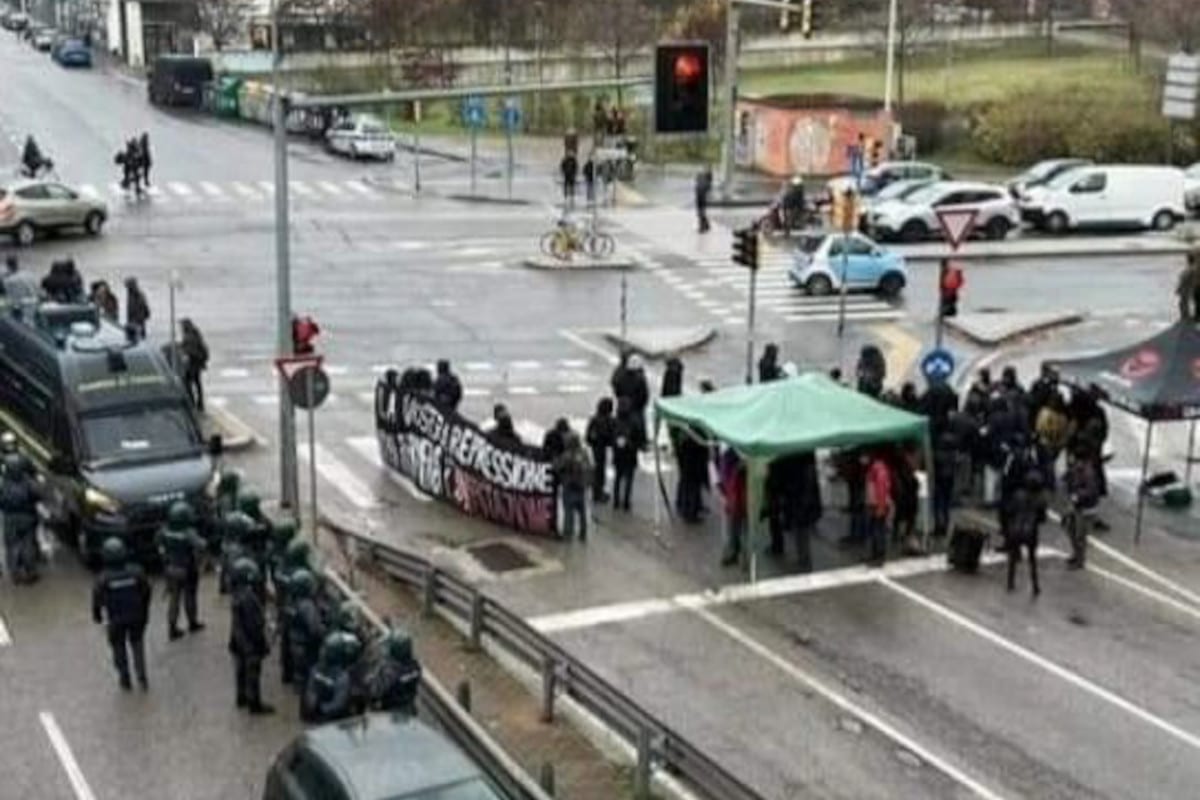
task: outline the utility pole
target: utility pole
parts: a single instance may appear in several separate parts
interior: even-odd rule
[[[898,6],[899,0],[889,0],[885,77],[884,112],[891,112],[893,104],[893,94],[895,67],[895,51],[898,21]]]
[[[282,66],[283,55],[280,26],[279,0],[272,0],[271,10],[273,59],[272,63],[274,156],[277,344],[277,356],[284,357],[292,355],[292,322],[290,272],[290,239],[289,216],[287,141],[286,121],[287,117],[287,100],[282,90]],[[295,512],[298,504],[298,478],[294,413],[286,379],[281,373],[278,379],[279,403],[280,506]]]
[[[725,83],[724,98],[726,106],[726,113],[722,123],[724,127],[724,136],[721,166],[721,197],[726,200],[731,198],[735,155],[737,84],[737,71],[739,28],[739,9],[736,0],[727,0],[727,19],[724,76]]]

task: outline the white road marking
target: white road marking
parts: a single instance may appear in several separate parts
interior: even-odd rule
[[[562,394],[580,394],[588,392],[591,388],[590,386],[583,384],[561,384],[556,387],[556,391]]]
[[[314,446],[317,472],[324,480],[336,489],[358,509],[370,509],[378,506],[378,500],[368,485],[361,481],[348,466],[337,458],[325,447],[320,444]],[[297,451],[301,460],[307,464],[309,454],[308,442],[298,443]]]
[[[1191,605],[1125,577],[1102,568],[1087,563],[1087,571],[1098,575],[1189,616],[1200,619],[1200,608]]]
[[[213,183],[208,181],[200,181],[199,185],[202,191],[207,195],[212,198],[220,200],[228,199],[227,197],[220,187]]]
[[[258,405],[274,405],[278,404],[279,398],[277,394],[259,394],[252,397],[252,402]]]
[[[289,183],[290,189],[299,195],[306,197],[317,197],[317,192],[312,188],[300,181],[290,181]]]
[[[849,320],[879,320],[896,319],[903,316],[903,312],[897,311],[848,311],[845,316]],[[839,315],[835,313],[818,313],[814,314],[785,314],[784,318],[789,321],[830,321],[837,320]]]
[[[378,194],[360,182],[356,181],[346,181],[344,185],[353,191],[365,197],[374,198],[379,198]]]
[[[407,477],[383,464],[379,451],[378,441],[373,437],[363,437],[354,437],[347,440],[348,445],[367,461],[385,473],[390,480],[398,485],[412,497],[420,502],[430,502],[433,498],[421,490]]]
[[[219,371],[219,375],[224,378],[246,378],[250,376],[250,370],[245,368],[233,367],[223,368]]]
[[[11,636],[2,616],[0,616],[0,647],[10,646],[12,642]]]
[[[335,184],[329,181],[318,181],[317,184],[321,189],[332,196],[339,197],[344,196],[344,192]]]
[[[95,800],[95,796],[90,787],[66,739],[52,714],[47,711],[41,711],[39,715],[39,719],[62,766],[72,787],[76,800]]]
[[[392,367],[387,364],[374,364],[370,366],[370,372],[377,374],[382,374]]]
[[[145,189],[146,194],[150,197],[160,202],[165,202],[169,200],[169,197],[157,186],[150,186]]]
[[[172,192],[177,195],[184,198],[191,198],[194,196],[194,192],[190,187],[183,183],[177,182],[171,182],[166,185]]]
[[[464,397],[487,397],[491,395],[491,390],[485,387],[464,387],[463,391]]]
[[[603,359],[608,363],[614,365],[619,362],[619,358],[614,354],[602,346],[594,344],[583,337],[569,330],[559,329],[559,334],[574,344],[598,356]]]
[[[253,190],[249,185],[238,181],[231,183],[236,193],[245,198],[253,200],[263,199],[261,195]]]
[[[507,393],[511,395],[527,396],[536,395],[540,392],[537,387],[520,385],[522,386],[512,386],[508,388]]]
[[[363,403],[373,407],[375,402],[375,392],[360,392],[355,395]]]
[[[1089,547],[1093,548],[1157,584],[1186,599],[1200,609],[1200,595],[1176,582],[1164,576],[1105,542],[1091,535],[1088,540]],[[1057,511],[1049,510],[1048,515],[1049,519],[1057,524],[1062,524],[1062,517]]]
[[[331,365],[326,365],[323,367],[325,372],[329,375],[334,376],[343,376],[349,373],[349,367],[345,365],[335,364]]]
[[[721,632],[812,691],[816,692],[843,711],[855,717],[912,753],[973,794],[985,800],[1002,800],[1005,796],[988,787],[958,767],[893,726],[887,721],[859,705],[832,687],[828,686],[742,631],[721,619],[714,613],[701,607],[694,607],[693,613]]]
[[[257,186],[268,196],[273,196],[275,191],[274,181],[263,180],[257,182]]]
[[[887,576],[881,575],[877,578],[880,583],[919,605],[1017,657],[1049,673],[1115,707],[1193,748],[1200,750],[1200,737],[1156,715],[1116,693],[1000,635],[954,610],[907,587],[897,583]]]
[[[212,396],[206,398],[206,404],[215,408],[219,408],[223,409],[227,407],[229,403],[229,398],[224,396],[210,397]]]
[[[491,362],[481,361],[475,361],[463,363],[463,368],[468,371],[488,371],[494,369],[495,365]]]
[[[733,584],[702,592],[680,594],[673,597],[624,602],[539,616],[528,620],[529,624],[543,633],[571,630],[615,622],[630,621],[657,614],[725,605],[828,590],[871,583],[881,574],[897,577],[909,577],[946,571],[947,565],[943,554],[886,563],[880,570],[861,565],[785,577],[761,580],[753,583]],[[1005,556],[987,552],[981,562],[986,565],[1003,563]],[[1055,551],[1042,548],[1042,555],[1051,555]]]
[[[393,245],[396,249],[413,251],[427,249],[431,246],[431,242],[410,240],[394,241]]]
[[[584,359],[560,359],[558,363],[561,368],[568,369],[585,369],[589,366],[589,362]]]
[[[510,362],[510,368],[520,370],[536,370],[541,368],[542,364],[536,360],[518,360]]]

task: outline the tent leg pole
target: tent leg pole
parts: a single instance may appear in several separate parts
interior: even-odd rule
[[[1192,420],[1189,425],[1189,431],[1186,455],[1184,484],[1190,489],[1191,485],[1194,450],[1197,422],[1196,420]]]
[[[1137,487],[1137,505],[1135,525],[1135,545],[1140,543],[1146,493],[1144,489],[1148,471],[1153,429],[1153,423],[1148,421],[1143,453],[1140,481]]]
[[[933,508],[934,474],[933,454],[930,434],[928,429],[923,439],[923,457],[925,466],[926,484],[925,512],[922,522],[922,549],[924,553],[929,553],[929,540],[934,510]]]

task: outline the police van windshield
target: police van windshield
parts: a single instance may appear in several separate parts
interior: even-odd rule
[[[129,408],[86,415],[80,419],[85,449],[85,459],[89,466],[99,468],[115,464],[193,456],[199,453],[201,446],[195,427],[185,409],[175,405]]]

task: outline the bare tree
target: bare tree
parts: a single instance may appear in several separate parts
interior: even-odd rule
[[[245,31],[248,20],[255,8],[254,0],[200,0],[196,7],[200,30],[212,37],[214,49],[218,51],[242,36]]]

